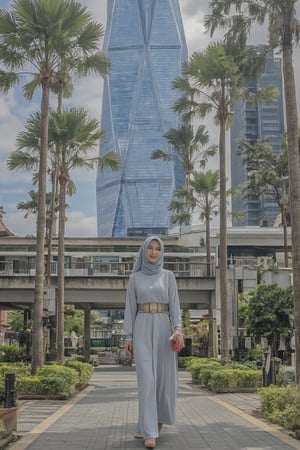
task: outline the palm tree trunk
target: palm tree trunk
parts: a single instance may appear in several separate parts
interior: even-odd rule
[[[287,206],[283,205],[281,207],[281,219],[283,227],[283,231],[284,249],[284,260],[285,266],[287,269],[288,265],[288,239],[287,228],[286,211],[286,207]]]
[[[49,225],[48,233],[47,248],[48,252],[47,261],[47,271],[48,289],[51,283],[51,279],[52,267],[51,268],[52,260],[52,245],[53,237],[55,234],[56,228],[55,211],[56,207],[57,185],[57,167],[52,167],[51,181],[52,185],[51,198],[50,212]]]
[[[64,177],[60,177],[59,190],[59,220],[58,243],[58,262],[57,285],[57,361],[62,364],[64,363],[64,288],[65,252],[64,248],[65,226],[65,210],[66,188],[66,181]]]
[[[205,222],[206,238],[206,255],[207,267],[206,276],[210,276],[212,275],[211,264],[211,252],[210,233],[210,218],[209,216],[205,218]]]
[[[209,308],[208,312],[209,316],[209,323],[208,346],[208,357],[213,358],[217,356],[215,353],[216,344],[215,341],[216,341],[215,328],[214,313],[212,305],[212,297],[210,293],[209,298]],[[210,218],[209,216],[205,218],[206,234],[206,251],[207,267],[207,271],[206,276],[212,276],[211,260],[211,256],[210,233]]]
[[[219,266],[220,288],[221,319],[221,356],[222,362],[226,362],[230,359],[229,350],[229,338],[228,303],[227,274],[227,216],[226,193],[226,157],[225,153],[226,147],[226,121],[224,117],[221,117],[220,124],[219,149],[220,179],[220,249]]]
[[[37,368],[42,366],[44,361],[43,348],[43,315],[44,299],[45,277],[45,237],[46,215],[46,190],[48,143],[48,124],[49,102],[49,79],[44,79],[42,86],[41,113],[41,131],[40,154],[39,169],[38,192],[37,228],[36,237],[37,244],[36,255],[36,265],[35,288],[34,297],[33,320],[32,349],[32,374],[36,373]]]
[[[296,371],[296,384],[300,385],[300,226],[300,172],[299,161],[298,138],[298,123],[295,82],[292,56],[293,56],[292,46],[283,46],[283,69],[284,81],[285,101],[287,128],[287,137],[289,176],[290,192],[291,218],[292,263],[293,275],[294,307],[295,341]]]

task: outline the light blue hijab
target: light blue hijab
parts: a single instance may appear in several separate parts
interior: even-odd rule
[[[148,236],[140,248],[138,256],[133,268],[132,273],[139,272],[137,271],[142,271],[144,274],[151,275],[159,273],[162,269],[163,265],[163,258],[164,246],[162,241],[159,237],[155,236]],[[152,263],[147,259],[146,252],[152,240],[156,240],[160,245],[161,251],[159,259],[154,263]]]

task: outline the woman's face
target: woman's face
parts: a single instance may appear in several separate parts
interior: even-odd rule
[[[150,263],[154,263],[160,258],[161,252],[161,248],[159,242],[155,240],[152,240],[149,245],[146,251],[146,256],[148,260]]]

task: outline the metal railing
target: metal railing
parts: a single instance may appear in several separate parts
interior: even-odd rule
[[[123,276],[128,277],[131,273],[134,262],[127,263],[117,262],[95,263],[80,263],[76,262],[69,267],[65,267],[65,277],[90,277],[113,276]],[[189,262],[169,261],[163,266],[167,269],[172,271],[176,277],[215,277],[215,265],[204,262],[195,263]],[[22,266],[15,267],[12,261],[0,261],[0,277],[11,276],[35,276],[36,269],[30,265],[22,264]],[[51,262],[51,276],[57,276],[57,262]],[[45,273],[47,273],[47,268],[45,265]]]

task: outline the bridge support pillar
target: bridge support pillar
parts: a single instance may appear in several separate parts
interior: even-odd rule
[[[86,362],[90,362],[91,348],[91,335],[90,331],[91,327],[91,310],[89,305],[87,305],[87,306],[84,310],[84,358]]]

